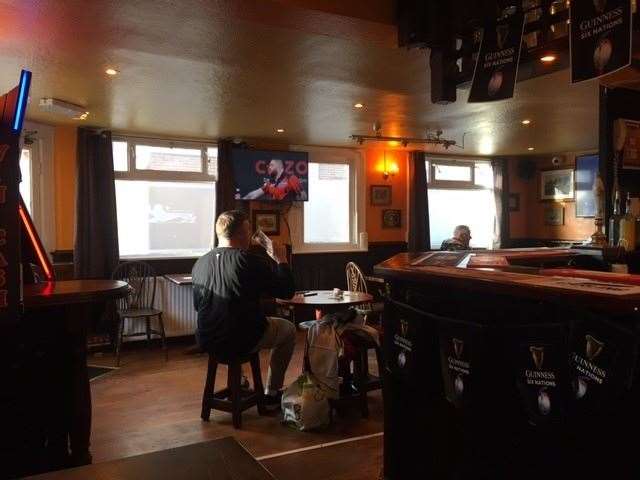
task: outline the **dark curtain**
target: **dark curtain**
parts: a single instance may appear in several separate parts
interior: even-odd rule
[[[508,214],[508,199],[507,176],[507,167],[506,160],[501,158],[497,158],[492,161],[494,194],[496,215],[494,227],[493,249],[503,248],[503,246],[508,240],[509,235]]]
[[[425,251],[430,250],[430,239],[429,216],[427,182],[425,159],[425,153],[420,151],[415,151],[411,153],[409,161],[409,194],[408,231],[408,251]]]
[[[74,255],[74,267],[76,279],[108,279],[119,262],[119,253],[114,175],[111,133],[85,128],[79,128],[77,143],[77,179],[76,202],[76,221]]]
[[[232,153],[234,148],[237,148],[231,140],[218,140],[217,176],[216,187],[216,206],[215,213],[216,219],[222,212],[230,210],[239,209],[247,210],[246,202],[240,201],[235,199],[235,186]],[[214,242],[217,246],[217,237]]]

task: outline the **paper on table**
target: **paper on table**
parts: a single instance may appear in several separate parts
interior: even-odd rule
[[[269,256],[273,256],[273,243],[271,239],[270,239],[259,227],[252,236],[252,242],[261,246],[264,248]]]

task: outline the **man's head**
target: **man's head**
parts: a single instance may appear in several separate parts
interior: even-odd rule
[[[471,239],[471,233],[469,227],[465,225],[458,225],[454,231],[453,237],[462,243],[467,248]]]
[[[218,246],[223,247],[231,247],[248,249],[251,243],[252,229],[246,213],[240,210],[232,210],[221,213],[217,219],[215,229],[218,240]]]
[[[284,169],[284,164],[283,160],[279,159],[272,159],[269,163],[267,167],[267,171],[269,176],[277,178],[281,175]]]

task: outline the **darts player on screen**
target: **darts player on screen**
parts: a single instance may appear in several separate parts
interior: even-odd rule
[[[266,179],[262,187],[250,192],[242,198],[246,200],[274,200],[303,201],[307,199],[307,194],[299,178],[295,175],[286,173],[283,160],[279,159],[272,159],[267,166],[268,179]]]

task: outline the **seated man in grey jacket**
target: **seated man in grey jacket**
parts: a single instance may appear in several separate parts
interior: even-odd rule
[[[267,385],[267,403],[279,404],[285,373],[294,350],[296,329],[292,323],[284,319],[265,316],[260,301],[263,295],[280,298],[291,298],[294,293],[294,283],[292,273],[288,265],[285,247],[275,243],[271,256],[276,265],[272,268],[268,261],[248,251],[251,244],[252,228],[245,213],[241,211],[228,211],[221,214],[216,221],[216,233],[219,245],[197,261],[193,269],[194,306],[197,312],[197,324],[196,338],[201,348],[224,360],[264,349],[272,349]]]
[[[442,250],[447,250],[451,251],[460,250],[469,250],[469,243],[471,239],[471,233],[469,227],[465,225],[458,225],[455,229],[452,238],[443,241],[440,248]]]

